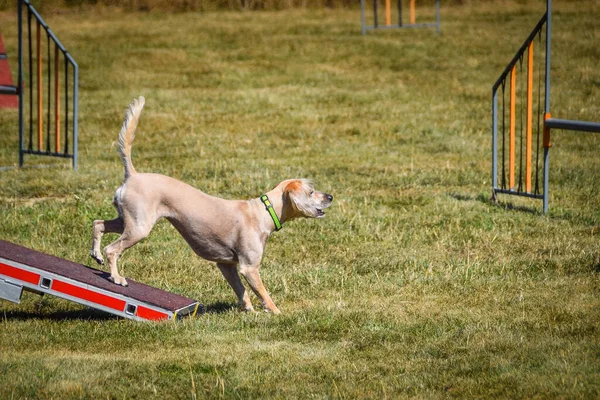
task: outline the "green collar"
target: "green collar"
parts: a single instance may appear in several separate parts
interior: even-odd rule
[[[267,195],[265,194],[260,197],[261,200],[265,206],[267,211],[268,211],[275,225],[275,230],[278,231],[282,228],[282,224],[281,224],[277,215]]]

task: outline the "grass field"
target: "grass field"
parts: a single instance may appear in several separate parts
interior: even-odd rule
[[[442,8],[442,34],[428,29],[360,33],[360,10],[302,10],[206,13],[124,13],[116,9],[69,10],[43,16],[80,65],[80,170],[74,173],[65,162],[28,157],[27,168],[0,171],[0,238],[89,265],[92,220],[116,216],[110,201],[124,174],[115,145],[124,110],[134,96],[145,95],[146,105],[134,147],[134,163],[138,171],[153,171],[179,178],[213,195],[229,198],[255,198],[285,178],[308,177],[336,198],[325,219],[293,221],[270,238],[260,272],[282,316],[237,312],[234,295],[215,266],[196,257],[167,221],[158,224],[151,235],[123,256],[120,267],[126,277],[201,300],[208,313],[177,323],[138,323],[111,317],[59,299],[25,293],[20,305],[0,302],[0,398],[523,398],[598,398],[600,394],[600,175],[599,138],[596,134],[555,132],[552,145],[550,214],[542,215],[540,201],[501,197],[498,204],[491,202],[491,86],[545,10],[542,2],[502,2]],[[553,47],[552,101],[553,117],[600,121],[600,53],[599,2],[592,0],[555,3]],[[16,112],[0,109],[0,166],[17,164]],[[0,26],[11,62],[15,62],[14,12],[0,13]],[[31,165],[54,163],[53,167],[35,168]]]

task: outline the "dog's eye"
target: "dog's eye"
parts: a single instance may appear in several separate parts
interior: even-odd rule
[[[314,191],[310,191],[309,195],[311,195],[311,197],[314,193]]]

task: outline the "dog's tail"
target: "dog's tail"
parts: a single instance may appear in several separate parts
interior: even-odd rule
[[[125,174],[124,179],[127,180],[132,175],[136,173],[131,158],[131,151],[134,138],[140,115],[145,103],[144,97],[140,96],[139,98],[132,101],[125,113],[125,118],[118,139],[118,149],[124,166]]]

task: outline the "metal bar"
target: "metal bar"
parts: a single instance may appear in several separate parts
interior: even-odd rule
[[[373,0],[373,5],[374,23],[374,28],[376,28],[378,27],[378,23],[377,6],[377,1],[379,0]]]
[[[42,95],[43,91],[42,86],[42,66],[41,43],[41,25],[39,21],[37,21],[36,35],[37,47],[36,45],[37,65],[37,110],[38,124],[37,128],[38,146],[38,150],[41,150],[43,139],[43,129],[42,125],[43,121],[42,110]]]
[[[493,86],[494,89],[498,89],[497,88],[511,71],[513,67],[521,57],[527,48],[529,44],[535,37],[538,32],[546,21],[546,14],[544,14],[524,43],[516,54],[507,66]]]
[[[24,150],[24,153],[27,154],[44,156],[48,156],[64,158],[73,158],[74,156],[73,154],[69,154],[60,152],[50,152],[39,150]]]
[[[55,123],[55,152],[59,153],[60,149],[61,140],[60,121],[60,88],[59,57],[59,49],[55,42],[54,61],[54,67],[55,71],[54,75],[55,91],[54,103]]]
[[[67,51],[60,41],[54,34],[46,23],[34,7],[26,0],[20,0],[26,4],[29,10],[34,16],[36,19],[47,32],[53,41],[57,44],[59,48],[63,53],[67,53]]]
[[[516,138],[516,66],[513,66],[511,73],[510,88],[509,129],[509,188],[512,189],[515,185],[515,160],[516,148],[515,144]]]
[[[441,30],[441,26],[440,7],[440,0],[436,0],[436,30],[438,34],[439,34]]]
[[[78,88],[79,72],[78,65],[73,61],[74,72],[73,87],[74,92],[73,103],[74,101],[73,108],[73,167],[76,172],[78,168]]]
[[[544,181],[543,188],[543,212],[547,213],[548,209],[549,197],[549,151],[551,146],[550,139],[550,127],[545,124],[547,120],[551,119],[551,113],[545,113],[544,118],[543,146],[544,148],[544,170],[543,177]]]
[[[531,191],[531,179],[532,173],[531,169],[532,153],[532,131],[533,109],[533,66],[534,42],[532,41],[528,48],[528,61],[527,84],[527,94],[526,127],[526,175],[525,180],[527,193]]]
[[[69,92],[68,88],[69,82],[68,74],[69,64],[65,58],[65,153],[68,153],[69,130]]]
[[[46,131],[47,151],[50,151],[51,131],[51,97],[51,89],[52,85],[51,72],[51,51],[50,38],[47,33],[47,76],[47,116]]]
[[[498,103],[498,96],[497,91],[492,91],[492,187],[498,187]],[[502,161],[504,165],[504,160],[502,160]]]
[[[541,99],[542,85],[542,64],[540,61],[537,66],[538,70],[538,83],[537,110],[536,114],[537,118],[536,145],[535,176],[535,188],[534,190],[536,194],[540,193],[539,186],[539,174],[540,170],[539,166],[540,152],[540,136],[542,132],[541,118],[542,114],[542,103]],[[538,39],[541,44],[541,30],[538,35]]]
[[[412,25],[407,24],[403,24],[401,28],[419,28],[430,27],[434,27],[437,25],[434,23],[421,23]],[[365,26],[365,30],[373,30],[392,29],[396,29],[400,28],[396,25],[394,25],[388,26],[383,25],[379,26]]]
[[[403,26],[402,19],[402,0],[398,0],[397,2],[398,16],[398,26],[401,27]]]
[[[33,45],[31,23],[32,15],[29,8],[27,12],[28,20],[28,32],[29,66],[29,131],[29,138],[28,149],[31,150],[33,149],[33,75],[34,77],[33,68]]]
[[[550,80],[551,58],[551,40],[552,18],[552,0],[547,0],[547,4],[546,17],[547,21],[546,26],[546,69],[545,73],[546,78],[545,83],[545,113],[551,113],[550,104]]]
[[[561,129],[575,131],[600,133],[600,123],[595,122],[591,122],[571,120],[548,118],[545,122],[545,126],[552,129]]]
[[[390,0],[385,0],[386,18],[386,26],[390,26],[391,24],[391,4]]]
[[[18,110],[19,118],[19,167],[23,166],[24,161],[22,152],[24,148],[24,132],[23,109],[23,48],[22,15],[22,5],[20,0],[18,0],[17,10],[18,16],[18,80],[17,84],[18,90],[19,112]]]
[[[544,182],[543,197],[542,195],[543,201],[543,212],[547,214],[549,207],[549,152],[549,148],[544,148]]]
[[[14,86],[0,85],[0,95],[16,95],[19,93],[18,86]]]
[[[538,199],[542,199],[544,197],[541,195],[530,193],[516,191],[503,189],[499,188],[495,188],[492,190],[496,193],[505,194],[515,195],[523,197]]]
[[[366,33],[365,13],[365,0],[361,0],[360,2],[361,6],[361,22],[362,34],[365,35]]]
[[[506,142],[505,138],[506,134],[506,95],[505,97],[506,82],[503,82],[502,87],[502,131],[501,129],[502,135],[502,158],[501,156],[502,164],[502,180],[501,187],[506,189],[506,171],[505,173],[506,165]]]

